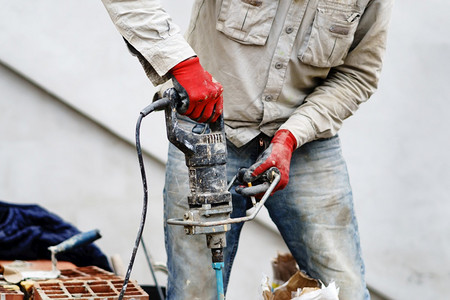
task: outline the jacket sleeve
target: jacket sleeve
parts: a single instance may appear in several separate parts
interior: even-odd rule
[[[159,0],[102,0],[102,1],[112,20],[119,32],[127,42],[130,49],[139,59],[145,70],[147,75],[154,85],[158,85],[169,79],[167,72],[178,63],[196,54],[183,37],[178,26],[172,22],[171,18],[162,8]]]
[[[286,122],[279,129],[289,129],[297,139],[298,147],[310,141],[321,138],[326,138],[334,136],[340,128],[343,121],[350,116],[358,109],[359,105],[369,99],[376,90],[382,66],[382,60],[386,46],[387,32],[392,8],[393,0],[374,0],[369,3],[361,17],[360,22],[356,31],[353,44],[343,64],[331,69],[326,79],[307,96],[303,104],[299,106]]]

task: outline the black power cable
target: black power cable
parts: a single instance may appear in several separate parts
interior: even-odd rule
[[[140,130],[142,119],[146,116],[152,112],[156,110],[160,110],[164,108],[170,104],[170,100],[167,98],[163,98],[149,105],[141,111],[136,124],[136,130],[135,134],[137,155],[139,162],[144,195],[143,200],[143,204],[140,224],[135,242],[127,270],[121,290],[119,295],[118,300],[122,300],[127,288],[137,251],[139,247],[142,236],[143,231],[145,224],[148,202],[148,191],[146,175],[144,163],[140,141]]]

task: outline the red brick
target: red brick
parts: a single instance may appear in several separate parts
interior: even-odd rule
[[[63,278],[58,280],[43,282],[36,282],[33,287],[33,293],[32,300],[68,300],[72,299],[81,300],[113,300],[118,299],[123,282],[123,279],[111,273],[107,274],[103,273],[107,271],[97,272],[99,270],[94,270],[95,272],[87,272],[85,277],[79,277]],[[123,299],[148,300],[148,295],[137,283],[130,281]]]
[[[5,300],[22,300],[24,299],[24,295],[20,290],[6,286],[0,286],[0,299]]]

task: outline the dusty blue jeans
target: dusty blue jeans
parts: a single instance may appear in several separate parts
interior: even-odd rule
[[[340,288],[339,300],[350,300],[369,299],[364,277],[364,265],[361,257],[357,224],[354,214],[352,195],[345,162],[342,155],[338,136],[333,138],[311,142],[302,146],[293,153],[291,164],[289,184],[285,189],[277,192],[267,200],[266,206],[272,219],[301,269],[313,277],[321,280],[326,284],[334,280]],[[169,273],[167,290],[168,300],[193,299],[203,300],[216,299],[216,292],[214,272],[211,267],[211,252],[207,249],[205,236],[186,236],[182,226],[169,226],[166,223],[165,228]],[[164,195],[165,201],[165,218],[181,218],[187,209],[188,177],[184,156],[178,149],[171,145],[169,149]],[[240,149],[228,142],[227,175],[230,181],[240,167],[247,167],[254,163],[262,149],[259,136]],[[243,224],[233,224],[232,230],[227,233],[227,246],[225,250],[225,260],[224,281],[226,286],[234,257],[238,248],[239,237]],[[232,190],[233,200],[233,217],[245,216],[247,200]]]

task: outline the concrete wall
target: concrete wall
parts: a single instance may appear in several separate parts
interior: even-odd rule
[[[129,257],[139,221],[142,195],[137,161],[133,145],[135,124],[138,112],[151,100],[153,88],[144,75],[137,61],[129,55],[100,1],[12,1],[0,0],[0,138],[0,199],[18,203],[38,203],[55,212],[82,230],[99,228],[104,236],[97,244],[109,255],[119,253],[126,262]],[[448,77],[450,39],[445,31],[449,24],[446,17],[449,6],[445,1],[415,1],[397,0],[395,6],[384,70],[378,93],[353,117],[348,120],[340,133],[353,185],[369,285],[395,299],[446,299],[450,291],[450,246],[449,160],[447,156],[449,119],[447,115],[449,90]],[[256,299],[262,273],[271,274],[270,260],[284,245],[266,216],[262,215],[259,222],[246,225],[231,282],[229,299]],[[150,189],[150,209],[145,238],[155,260],[164,261],[161,193],[163,181],[166,142],[162,113],[145,119],[142,131]],[[185,29],[191,1],[167,0],[164,4],[177,22]],[[142,283],[152,283],[143,257],[140,252],[132,275]]]
[[[352,180],[367,267],[368,279],[372,286],[385,291],[395,299],[447,299],[450,294],[450,194],[450,160],[448,156],[450,119],[448,115],[450,90],[448,70],[450,66],[450,36],[445,32],[449,24],[446,14],[450,7],[446,1],[407,1],[397,0],[395,4],[384,70],[378,93],[369,102],[362,106],[360,111],[345,124],[341,134]]]

